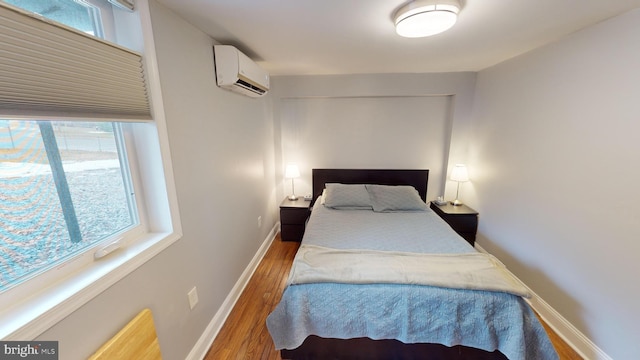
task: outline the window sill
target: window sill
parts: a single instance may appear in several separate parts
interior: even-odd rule
[[[7,340],[19,340],[24,341],[33,339],[82,306],[112,285],[126,276],[159,253],[180,238],[182,234],[174,233],[149,233],[142,236],[135,242],[121,249],[98,261],[94,262],[60,282],[45,289],[26,300],[9,307],[0,312],[0,339]]]

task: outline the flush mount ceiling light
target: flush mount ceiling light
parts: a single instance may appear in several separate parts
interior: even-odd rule
[[[458,0],[416,0],[400,8],[396,14],[394,22],[396,27],[396,31],[400,36],[412,38],[431,36],[445,31],[452,27],[456,22],[458,13],[460,9],[460,5]]]

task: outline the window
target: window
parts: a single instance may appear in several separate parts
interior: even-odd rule
[[[112,238],[138,225],[138,216],[122,133],[117,123],[91,122],[12,121],[0,119],[0,229],[0,293],[90,248],[103,240]],[[85,0],[5,0],[5,2],[98,37],[103,37],[100,9]]]
[[[0,0],[0,69],[7,77],[0,84],[0,338],[7,340],[22,340],[34,338],[143,264],[179,238],[180,226],[168,152],[168,141],[152,44],[142,41],[151,37],[150,18],[146,2],[142,11],[133,12],[112,7],[106,0]],[[93,258],[96,250],[107,247],[116,241],[124,249],[97,260]],[[103,37],[115,43],[115,24],[119,24],[117,46],[106,41],[89,39],[76,31],[68,31],[69,25],[93,36]],[[24,9],[66,24],[64,29],[24,14]],[[151,118],[148,96],[155,95],[155,118]],[[153,78],[153,86],[147,86],[145,74]],[[67,76],[80,68],[81,76]],[[143,49],[150,52],[148,57],[139,56]],[[27,62],[35,67],[27,71]]]
[[[104,37],[101,22],[100,13],[97,7],[90,4],[89,2],[81,0],[3,0],[7,3],[50,19],[92,35],[102,38]]]
[[[20,283],[41,272],[48,269],[104,240],[120,234],[139,224],[121,129],[116,123],[27,121],[12,121],[2,120],[0,124],[0,230],[0,292]]]

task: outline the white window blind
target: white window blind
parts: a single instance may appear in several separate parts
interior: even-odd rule
[[[131,121],[152,120],[146,87],[141,55],[129,50],[85,34],[76,30],[27,13],[0,3],[0,117],[30,117],[96,120]]]

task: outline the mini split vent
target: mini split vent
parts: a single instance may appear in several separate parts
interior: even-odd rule
[[[256,93],[260,95],[264,95],[265,94],[267,90],[265,88],[253,85],[250,83],[239,78],[235,85],[237,85],[244,88],[248,90]]]
[[[269,89],[270,83],[269,74],[244,54],[234,47],[229,45],[214,45],[214,55],[217,85],[222,88],[248,96],[253,97],[259,97],[264,95]]]

